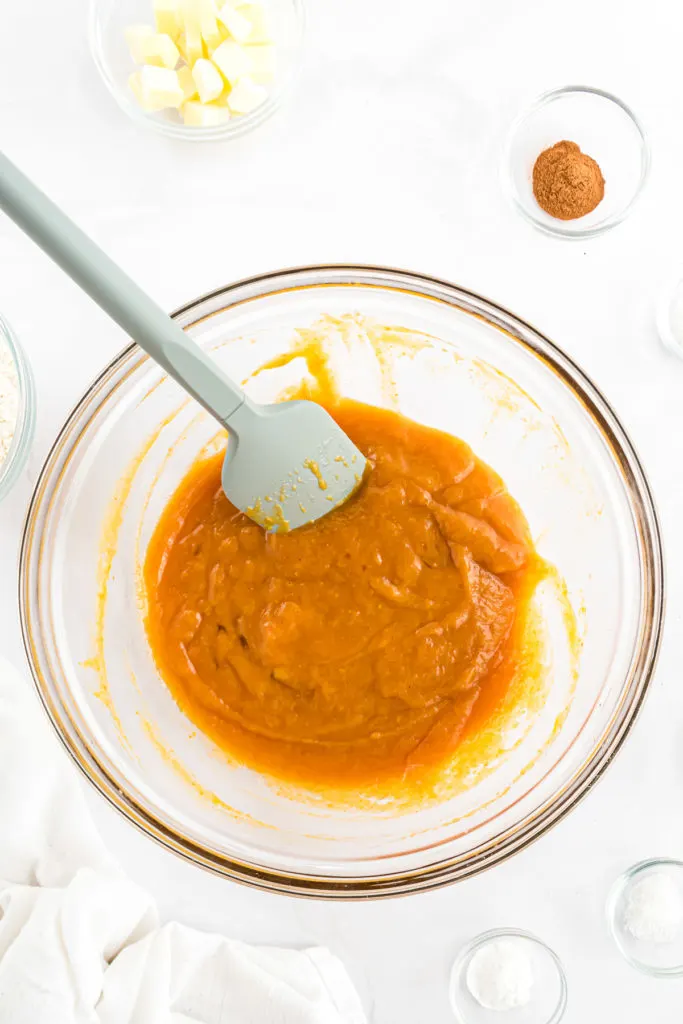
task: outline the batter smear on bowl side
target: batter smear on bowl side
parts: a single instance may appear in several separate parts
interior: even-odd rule
[[[504,697],[518,667],[525,621],[534,592],[546,570],[532,543],[525,517],[496,474],[464,442],[387,410],[343,399],[328,409],[369,461],[369,469],[355,497],[314,524],[286,533],[268,533],[230,505],[221,488],[221,454],[196,463],[161,516],[146,555],[147,633],[159,670],[184,713],[223,749],[250,767],[287,781],[347,788],[384,778],[401,784],[435,775],[467,733],[483,728]]]

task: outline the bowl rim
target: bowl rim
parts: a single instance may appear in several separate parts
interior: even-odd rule
[[[16,334],[7,320],[0,313],[0,344],[5,344],[10,352],[16,372],[19,392],[19,404],[13,437],[6,457],[0,465],[0,502],[8,495],[25,465],[34,435],[36,412],[36,399],[33,375],[29,362]]]
[[[556,970],[559,981],[559,997],[553,1012],[544,1024],[559,1024],[566,1011],[568,996],[568,987],[565,969],[559,956],[547,943],[528,930],[508,927],[501,927],[488,930],[477,935],[460,949],[453,962],[449,977],[449,1002],[454,1016],[460,1024],[467,1024],[467,1020],[461,1012],[455,997],[455,986],[461,975],[466,970],[473,955],[481,948],[491,942],[501,939],[521,939],[540,948],[546,954]],[[495,1015],[496,1011],[488,1011]]]
[[[145,112],[113,78],[103,54],[100,40],[99,21],[102,0],[90,0],[88,15],[88,44],[93,61],[108,91],[120,109],[136,123],[166,137],[188,141],[215,141],[235,139],[242,136],[261,125],[277,112],[284,98],[292,87],[301,63],[292,66],[286,78],[276,84],[269,92],[268,99],[251,113],[232,118],[221,125],[202,127],[164,121],[158,118],[155,113]],[[306,30],[305,0],[289,0],[294,10],[297,27],[295,46],[296,55],[300,55],[303,48]],[[150,2],[150,19],[154,16]]]
[[[547,364],[588,411],[616,461],[631,502],[631,511],[638,536],[641,577],[641,635],[615,709],[599,743],[564,785],[520,823],[508,827],[473,851],[441,858],[424,867],[360,877],[285,871],[218,854],[179,834],[146,809],[129,793],[123,792],[72,725],[50,682],[50,660],[33,619],[37,602],[37,557],[32,556],[43,518],[47,515],[44,501],[61,477],[60,460],[67,459],[71,432],[101,389],[131,371],[125,367],[132,356],[143,356],[135,343],[128,344],[102,371],[73,408],[46,457],[29,504],[22,537],[18,583],[21,630],[27,657],[39,698],[64,747],[89,781],[122,815],[164,847],[217,874],[270,891],[319,898],[353,899],[382,897],[429,890],[478,874],[528,847],[574,808],[604,773],[622,745],[642,708],[658,658],[663,628],[665,598],[663,554],[660,525],[652,493],[637,454],[613,410],[582,370],[543,334],[501,306],[469,290],[427,275],[372,265],[330,264],[297,267],[264,273],[209,292],[175,310],[172,316],[183,328],[233,306],[279,292],[298,291],[317,286],[371,286],[414,293],[483,317]],[[211,313],[202,312],[203,307],[219,300],[223,304]]]
[[[527,221],[544,234],[559,238],[584,240],[599,235],[621,223],[628,215],[641,195],[649,174],[651,159],[648,139],[644,126],[631,107],[614,94],[601,88],[578,84],[569,84],[543,92],[516,116],[507,132],[501,165],[501,174],[504,189],[516,209]],[[522,201],[513,182],[513,176],[510,170],[513,145],[518,132],[525,121],[543,107],[572,94],[591,95],[607,101],[619,107],[633,124],[640,138],[641,168],[638,183],[629,201],[610,216],[590,227],[582,228],[566,227],[567,222],[560,220],[555,223],[544,219],[542,208],[535,209]]]

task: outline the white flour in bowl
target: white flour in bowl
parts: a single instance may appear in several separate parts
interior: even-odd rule
[[[473,955],[467,970],[467,985],[474,999],[485,1009],[496,1011],[505,1011],[522,1008],[530,1002],[534,981],[531,962],[523,946],[512,938],[501,938],[482,945]]]
[[[624,922],[627,929],[636,939],[647,942],[662,944],[673,942],[679,934],[683,920],[683,902],[680,889],[675,879],[665,871],[659,871],[646,875],[634,883],[628,893],[624,915]]]
[[[14,435],[18,416],[19,404],[19,383],[15,364],[9,348],[4,341],[0,338],[0,472],[9,452]]]

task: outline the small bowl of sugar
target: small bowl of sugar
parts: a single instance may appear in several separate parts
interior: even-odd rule
[[[620,953],[635,968],[649,975],[660,977],[677,977],[683,975],[683,862],[671,859],[652,859],[635,864],[617,879],[608,897],[606,910],[610,930]]]
[[[34,433],[36,404],[33,377],[28,361],[15,333],[5,319],[0,315],[0,502],[6,497],[25,465]]]
[[[463,1024],[500,1024],[504,1011],[509,1011],[509,1019],[518,1024],[558,1024],[565,1012],[567,1000],[567,987],[565,974],[559,958],[546,944],[529,932],[512,929],[497,929],[480,934],[462,950],[453,964],[449,989],[451,1007],[456,1020]]]

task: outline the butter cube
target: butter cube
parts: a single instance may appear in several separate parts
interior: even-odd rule
[[[126,30],[125,35],[133,60],[139,64],[153,65],[172,69],[176,67],[180,57],[179,50],[171,37],[166,34],[157,33],[146,26],[131,26]]]
[[[272,37],[269,26],[267,14],[265,9],[261,4],[255,3],[248,3],[237,6],[238,13],[250,21],[252,27],[248,40],[250,44],[265,44],[272,41]]]
[[[179,83],[183,92],[185,101],[193,100],[198,97],[198,92],[196,83],[191,70],[189,66],[182,66],[177,72]]]
[[[211,104],[204,104],[193,100],[184,104],[182,108],[182,116],[185,124],[197,127],[211,127],[223,124],[230,120],[231,115],[229,108],[223,105]]]
[[[220,30],[216,14],[216,6],[214,0],[198,0],[198,11],[199,15],[200,31],[209,55],[220,45],[223,40],[223,36]]]
[[[204,57],[200,20],[196,0],[181,0],[181,10],[183,29],[183,53],[188,65],[193,66],[196,60]]]
[[[146,40],[155,35],[155,31],[152,27],[147,25],[138,24],[132,25],[125,29],[124,35],[132,57],[135,63],[140,64],[145,63],[143,50]]]
[[[271,82],[275,76],[276,68],[276,51],[274,46],[270,45],[249,45],[247,49],[251,65],[251,76],[255,81],[265,83]]]
[[[218,12],[218,17],[226,28],[231,38],[240,43],[244,43],[248,41],[252,31],[252,22],[230,3],[228,3]]]
[[[231,90],[227,99],[229,108],[233,114],[241,115],[250,113],[261,105],[267,98],[268,92],[263,86],[256,83],[248,76],[242,76],[236,83]]]
[[[212,60],[227,81],[233,86],[239,78],[250,73],[251,65],[249,56],[245,48],[232,40],[225,40],[213,53]]]
[[[130,75],[128,81],[129,88],[131,89],[138,104],[144,111],[149,111],[144,98],[142,90],[141,73],[138,71]]]
[[[199,96],[202,103],[208,103],[218,97],[223,92],[224,82],[222,75],[211,61],[200,57],[195,63],[192,69],[192,76],[196,85]]]
[[[176,43],[182,28],[179,4],[179,0],[153,0],[153,7],[156,26],[158,33],[169,35]]]
[[[139,85],[143,108],[149,111],[156,111],[168,108],[179,108],[185,99],[176,71],[146,64],[140,71]]]

